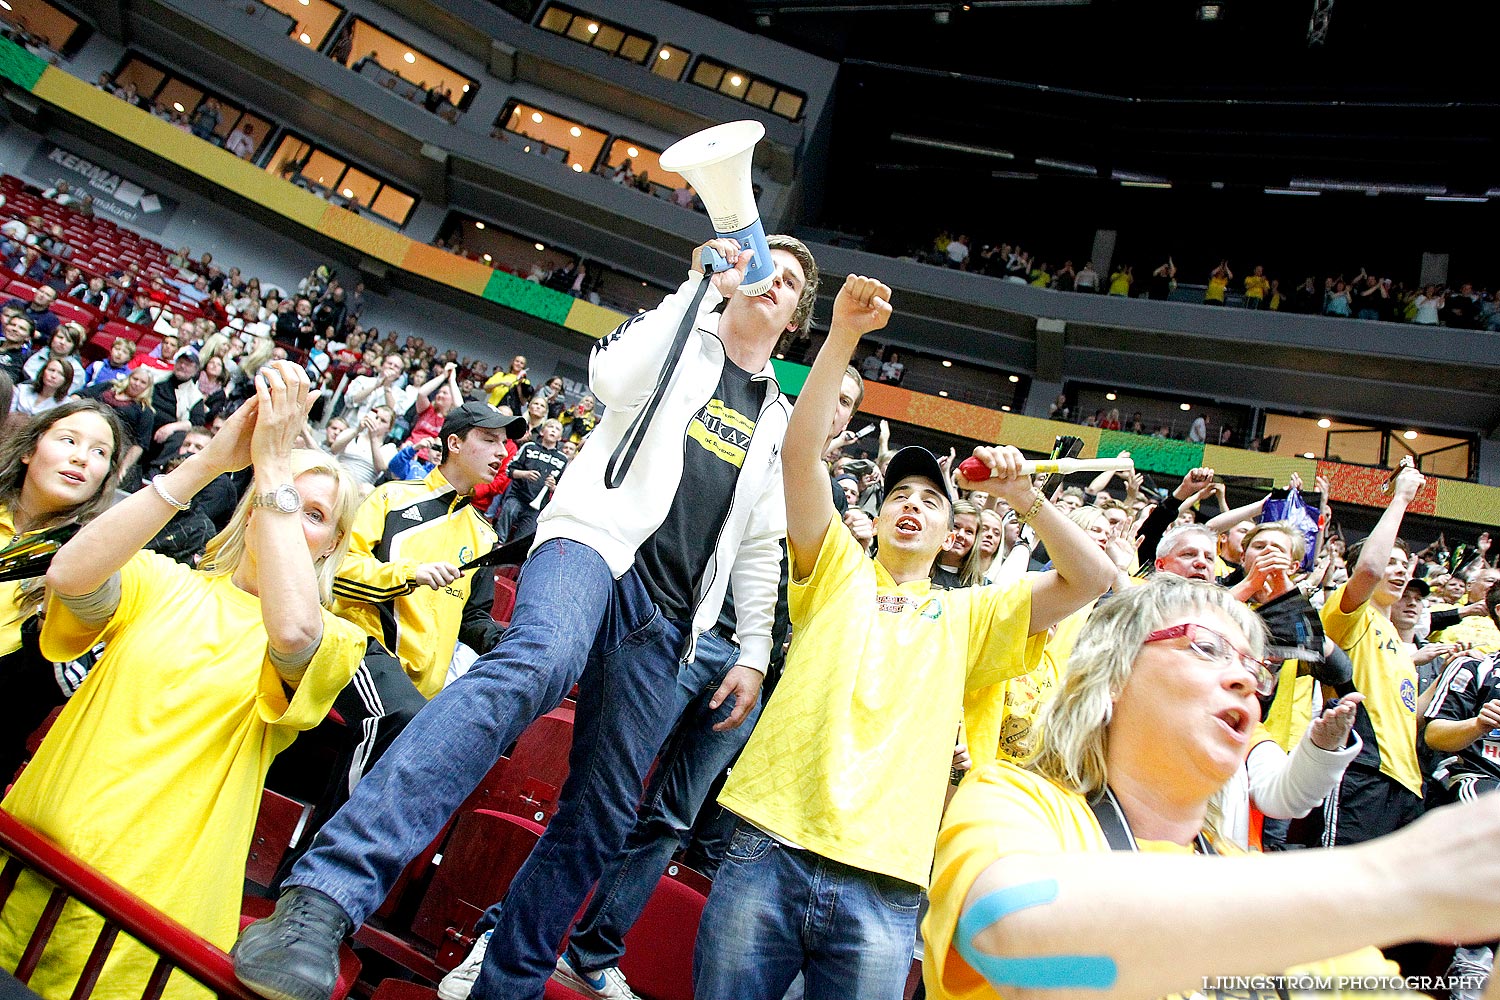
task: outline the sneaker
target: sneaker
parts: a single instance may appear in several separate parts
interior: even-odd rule
[[[310,888],[293,886],[280,895],[273,914],[246,927],[231,950],[236,977],[247,987],[269,1000],[330,1000],[339,974],[339,948],[353,925],[345,912],[330,896]]]
[[[476,941],[465,959],[442,978],[437,989],[438,996],[443,1000],[468,1000],[483,963],[492,931],[485,931]]]
[[[551,978],[589,997],[602,998],[606,1000],[640,1000],[630,988],[624,976],[617,967],[607,967],[590,974],[574,968],[565,952],[558,960]]]

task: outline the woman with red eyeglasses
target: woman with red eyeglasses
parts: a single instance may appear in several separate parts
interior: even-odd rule
[[[1236,988],[1215,977],[1288,976],[1397,977],[1400,970],[1376,949],[1411,940],[1490,941],[1500,934],[1500,795],[1437,811],[1407,830],[1357,848],[1244,855],[1221,837],[1215,799],[1251,750],[1263,697],[1275,680],[1264,660],[1264,627],[1252,612],[1219,587],[1163,574],[1100,603],[1077,637],[1061,686],[1031,732],[1039,748],[1022,767],[1000,760],[966,777],[947,809],[937,848],[925,930],[925,987],[933,1000],[1017,1000],[1077,996],[1113,1000]],[[1361,980],[1359,989],[1402,993],[1399,979]],[[1306,980],[1272,980],[1265,987],[1306,995]]]

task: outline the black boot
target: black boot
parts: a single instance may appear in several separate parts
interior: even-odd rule
[[[231,951],[236,977],[248,988],[270,1000],[331,1000],[339,970],[339,948],[353,925],[343,909],[328,895],[306,887],[291,886],[279,898],[273,914],[246,927]]]

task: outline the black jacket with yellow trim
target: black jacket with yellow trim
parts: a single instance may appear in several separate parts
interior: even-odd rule
[[[358,510],[351,533],[351,546],[334,583],[335,613],[358,625],[398,659],[418,690],[429,699],[442,689],[457,640],[484,654],[498,641],[502,628],[489,617],[494,595],[493,570],[483,567],[465,574],[448,586],[435,590],[417,585],[414,576],[417,566],[438,561],[460,565],[493,549],[497,535],[478,511],[435,469],[422,480],[391,482],[378,487]]]

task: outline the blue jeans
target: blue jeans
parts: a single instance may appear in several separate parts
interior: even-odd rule
[[[513,539],[518,539],[534,532],[539,512],[530,507],[529,503],[520,500],[509,490],[491,504],[490,512],[498,538],[497,544],[504,544]]]
[[[606,866],[583,917],[569,939],[569,959],[575,968],[591,971],[618,965],[625,951],[624,936],[640,917],[673,853],[685,845],[696,818],[719,774],[730,765],[748,740],[762,708],[760,699],[739,727],[716,733],[712,727],[728,716],[735,703],[731,697],[714,710],[707,706],[728,671],[738,663],[739,647],[711,632],[700,637],[692,672],[700,684],[695,692],[678,683],[678,691],[692,697],[660,755],[646,797],[623,848]]]
[[[700,1000],[780,1000],[800,970],[804,973],[807,1000],[901,1000],[911,965],[918,926],[921,890],[911,883],[845,865],[808,851],[788,848],[742,820],[716,878],[699,929],[694,958],[695,996]]]
[[[553,539],[540,546],[522,567],[512,622],[494,649],[482,655],[465,675],[442,691],[413,719],[315,839],[312,849],[299,860],[285,883],[321,890],[340,904],[357,928],[384,900],[404,867],[432,840],[503,753],[532,721],[559,705],[588,665],[615,676],[617,685],[634,685],[639,651],[664,631],[664,623],[632,570],[618,582],[598,552],[576,541]],[[586,742],[575,737],[574,768],[577,773],[581,748]],[[664,654],[675,664],[675,650]]]

